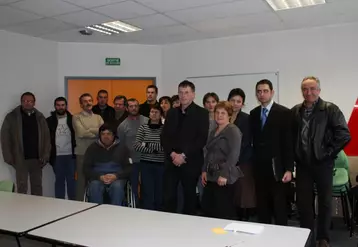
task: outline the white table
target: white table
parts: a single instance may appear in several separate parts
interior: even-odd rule
[[[311,231],[307,229],[269,225],[265,225],[264,231],[258,235],[253,235],[242,233],[234,233],[230,232],[220,235],[212,232],[212,228],[223,228],[232,221],[208,218],[165,213],[107,205],[101,205],[92,209],[45,226],[29,232],[27,236],[48,240],[54,240],[62,244],[93,247],[172,247],[240,247],[244,246],[257,247],[267,246],[282,247],[304,247]]]
[[[0,192],[0,232],[5,234],[14,235],[19,243],[19,237],[26,233],[28,231],[33,229],[74,214],[91,208],[97,206],[97,204],[65,200],[46,197],[36,196],[5,192]]]

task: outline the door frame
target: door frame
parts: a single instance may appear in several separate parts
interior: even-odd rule
[[[153,81],[153,85],[157,85],[156,81],[156,77],[107,77],[89,76],[65,76],[64,79],[64,93],[66,100],[68,97],[68,81],[71,80],[151,80]]]

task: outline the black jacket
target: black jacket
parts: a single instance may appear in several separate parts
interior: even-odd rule
[[[139,114],[149,118],[149,114],[151,109],[151,103],[150,105],[147,101],[142,104],[140,104],[139,113]],[[157,101],[153,104],[159,104],[159,102]]]
[[[319,99],[312,113],[312,118],[310,122],[309,133],[309,137],[313,146],[313,152],[314,158],[317,162],[328,160],[334,160],[338,154],[349,142],[351,138],[347,124],[343,114],[335,104]],[[295,160],[298,164],[302,162],[301,145],[301,139],[302,115],[304,110],[303,103],[294,106],[291,110],[293,115],[293,136],[294,142]]]
[[[261,106],[257,107],[250,112],[250,124],[252,129],[253,141],[253,158],[255,166],[255,170],[260,174],[266,176],[272,174],[272,166],[274,160],[275,164],[275,167],[282,176],[285,171],[293,171],[294,163],[293,153],[292,132],[291,127],[292,121],[290,120],[291,116],[291,113],[289,109],[276,103],[273,103],[268,115],[264,128],[261,127]]]
[[[115,118],[115,112],[114,108],[108,105],[106,107],[103,111],[100,108],[98,104],[94,106],[93,105],[92,112],[94,113],[101,116],[105,124],[106,123],[112,123],[114,118]]]
[[[166,164],[174,166],[171,161],[171,157],[170,156],[171,152],[184,153],[186,156],[186,163],[182,165],[183,169],[187,169],[199,174],[204,162],[203,149],[208,139],[209,125],[209,114],[207,110],[193,103],[187,107],[183,115],[181,108],[173,108],[168,111],[161,137],[162,144],[166,157]]]
[[[250,122],[250,115],[244,112],[240,111],[236,118],[234,124],[239,128],[242,133],[241,149],[239,161],[238,165],[243,164],[247,164],[251,163],[252,159],[253,150],[252,147],[252,136]]]
[[[58,123],[58,119],[56,115],[56,112],[51,112],[51,116],[46,119],[49,128],[51,141],[51,151],[49,163],[53,166],[55,161],[56,155],[56,131]],[[71,113],[67,111],[67,124],[71,132],[72,152],[72,154],[75,158],[74,150],[76,146],[75,135],[74,129],[72,123],[72,117]]]

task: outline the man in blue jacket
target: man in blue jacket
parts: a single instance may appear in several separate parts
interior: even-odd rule
[[[130,174],[129,151],[124,142],[119,142],[116,138],[116,132],[109,124],[103,124],[99,129],[99,139],[88,147],[84,156],[84,162],[83,164],[85,177],[89,183],[89,202],[101,204],[103,203],[103,196],[104,192],[107,192],[112,205],[122,205],[125,194],[125,184]]]

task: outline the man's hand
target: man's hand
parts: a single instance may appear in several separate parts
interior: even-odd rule
[[[282,179],[283,184],[284,183],[287,183],[291,181],[292,179],[292,175],[291,171],[286,171]]]
[[[117,176],[114,174],[108,174],[104,175],[105,180],[104,183],[106,184],[110,184],[116,180],[117,180]]]
[[[218,181],[217,179],[217,184],[220,186],[225,186],[227,183],[227,179],[223,177],[219,176]]]
[[[202,180],[202,185],[205,187],[207,183],[207,172],[202,172],[201,178]]]
[[[174,159],[173,162],[173,164],[179,167],[183,164],[187,162],[185,160],[183,156],[184,155],[178,154],[177,154]]]

